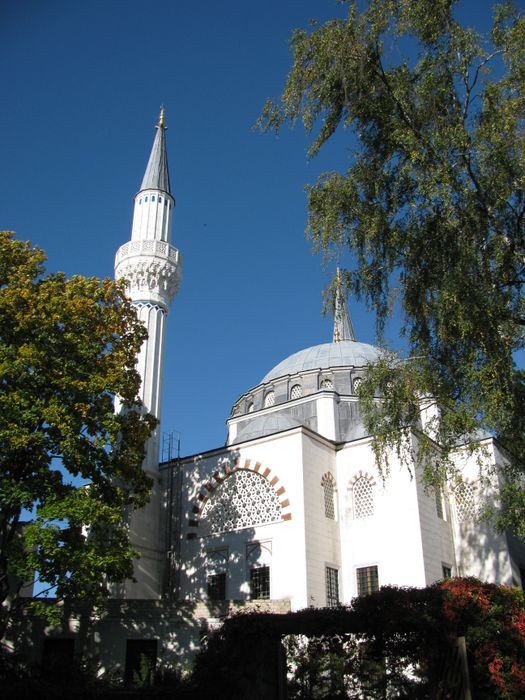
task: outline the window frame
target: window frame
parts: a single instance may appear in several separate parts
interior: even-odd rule
[[[325,585],[326,607],[334,608],[340,605],[339,568],[329,565],[325,565]]]
[[[207,596],[208,600],[217,601],[226,600],[226,572],[215,572],[213,573],[208,573],[206,581],[207,587]]]
[[[271,576],[270,565],[266,564],[254,566],[249,568],[250,578],[249,583],[250,591],[250,600],[271,600]]]
[[[355,570],[355,576],[357,596],[360,597],[370,594],[379,590],[380,586],[379,581],[379,568],[377,564],[371,564],[371,565],[356,567]],[[362,587],[363,578],[366,584],[364,588]],[[366,572],[363,577],[362,572]]]

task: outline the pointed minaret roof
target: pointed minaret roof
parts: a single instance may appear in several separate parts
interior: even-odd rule
[[[165,134],[166,128],[164,124],[164,108],[161,109],[158,123],[156,127],[157,131],[148,163],[140,190],[151,189],[161,190],[171,194],[170,189],[169,175],[166,148],[166,143]]]
[[[340,269],[337,267],[336,278],[335,303],[334,316],[333,343],[348,340],[355,341],[356,339],[352,323],[348,311],[345,297],[342,288],[342,281]]]

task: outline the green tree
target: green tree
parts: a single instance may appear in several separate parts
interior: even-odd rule
[[[141,469],[145,443],[156,421],[137,406],[140,378],[135,369],[136,357],[146,334],[120,283],[77,276],[67,280],[63,274],[44,274],[44,253],[28,243],[14,240],[11,233],[0,231],[0,600],[5,627],[18,598],[20,583],[31,581],[37,571],[41,587],[55,588],[59,599],[76,598],[99,604],[107,594],[108,585],[132,575],[132,551],[122,516],[125,508],[145,505],[151,484]],[[115,395],[120,396],[124,410],[115,415],[113,404]],[[23,524],[23,512],[33,514]]]
[[[525,374],[515,364],[515,353],[523,348],[525,320],[523,286],[525,279],[525,19],[509,4],[495,7],[491,34],[485,37],[455,21],[456,0],[370,0],[364,4],[349,0],[347,17],[292,34],[293,64],[279,102],[268,101],[258,124],[265,130],[277,130],[284,124],[301,122],[312,135],[311,157],[341,128],[348,130],[351,156],[347,172],[324,172],[308,189],[308,231],[317,250],[339,259],[346,254],[342,285],[376,311],[379,338],[393,309],[400,309],[409,350],[407,362],[387,354],[369,373],[359,392],[379,464],[386,470],[392,447],[402,453],[402,436],[420,427],[421,396],[431,396],[441,408],[441,420],[433,426],[443,457],[436,462],[432,441],[420,433],[418,455],[428,483],[440,483],[453,468],[449,456],[460,441],[483,430],[498,438],[516,457],[507,468],[500,524],[525,532],[525,491],[519,486],[525,460]],[[379,393],[385,398],[379,406],[375,398]]]

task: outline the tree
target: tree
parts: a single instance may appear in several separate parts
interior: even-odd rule
[[[126,296],[122,283],[75,276],[68,280],[62,273],[44,275],[44,253],[28,243],[14,240],[11,233],[0,231],[0,598],[4,627],[16,602],[21,583],[31,581],[37,571],[40,587],[54,588],[59,599],[73,598],[99,604],[107,594],[109,584],[132,576],[132,550],[122,517],[125,507],[141,507],[147,501],[150,482],[141,469],[145,443],[155,424],[155,419],[138,408],[139,375],[135,369],[135,360],[146,333]],[[124,411],[114,413],[114,396],[119,395]],[[25,512],[31,514],[26,523],[21,522]]]
[[[525,460],[525,384],[523,371],[516,366],[515,355],[524,345],[525,309],[522,290],[525,279],[525,20],[509,3],[495,8],[491,36],[483,37],[454,19],[457,0],[368,0],[361,12],[351,0],[347,17],[292,34],[293,64],[279,102],[268,101],[258,123],[265,131],[301,121],[308,132],[316,130],[309,154],[313,157],[341,126],[351,133],[352,158],[347,172],[326,172],[308,189],[308,232],[317,250],[338,258],[346,254],[342,285],[375,310],[380,338],[393,309],[400,309],[409,350],[406,362],[388,354],[370,370],[359,394],[379,464],[386,470],[392,447],[403,453],[402,436],[420,427],[421,396],[430,396],[442,408],[433,435],[442,446],[441,459],[436,462],[433,439],[419,432],[419,456],[427,483],[437,485],[452,472],[451,452],[469,436],[489,431],[514,455],[506,469],[500,525],[525,531],[525,490],[520,486]],[[403,47],[407,54],[397,60]]]

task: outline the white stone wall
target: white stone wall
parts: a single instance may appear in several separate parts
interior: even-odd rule
[[[132,236],[132,240],[160,240],[169,242],[174,204],[173,198],[165,193],[158,190],[143,190],[138,193],[135,198],[133,217]]]
[[[304,510],[302,468],[301,431],[297,429],[283,434],[222,450],[184,462],[184,484],[181,508],[182,513],[180,595],[184,599],[206,598],[206,569],[207,553],[226,549],[228,557],[227,599],[249,599],[249,563],[247,559],[247,545],[259,541],[270,556],[259,563],[270,564],[271,599],[290,599],[294,610],[307,605],[306,568],[306,556],[304,542]],[[282,509],[284,520],[216,535],[200,536],[203,526],[194,510],[199,504],[199,494],[206,493],[206,483],[214,484],[214,473],[224,474],[228,464],[231,469],[236,464],[244,468],[248,462],[250,469],[262,475],[269,469],[268,482],[278,478],[273,487],[281,503],[285,504]],[[192,520],[200,523],[194,527],[188,524]],[[188,534],[195,536],[188,540]]]
[[[470,517],[462,519],[458,508],[456,488],[451,489],[452,518],[458,575],[463,576],[473,576],[485,581],[511,585],[515,579],[506,534],[495,531],[490,523],[479,517]],[[455,456],[455,462],[461,479],[475,486],[475,500],[481,515],[484,504],[498,505],[499,479],[496,467],[498,457],[493,440],[485,440],[477,453],[472,455],[465,449],[459,450]]]
[[[341,485],[341,495],[343,515],[341,541],[343,568],[343,581],[344,597],[347,602],[357,595],[356,569],[376,565],[378,569],[379,586],[387,584],[425,586],[425,579],[416,484],[410,477],[408,470],[392,457],[390,474],[384,483],[376,468],[370,441],[366,439],[351,443],[338,453],[338,481]],[[352,481],[361,475],[369,478],[373,484],[374,514],[368,517],[356,518],[353,500]]]

